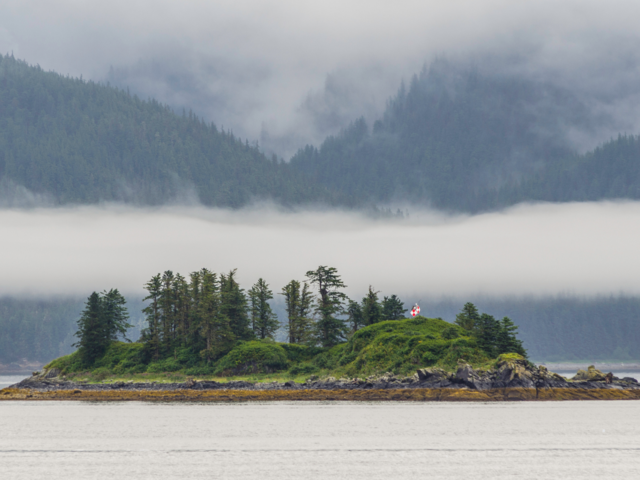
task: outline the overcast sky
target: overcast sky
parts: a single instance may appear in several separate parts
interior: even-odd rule
[[[304,2],[287,0],[215,1],[112,0],[107,3],[73,0],[0,0],[0,50],[59,73],[127,86],[144,97],[153,96],[174,106],[185,106],[252,141],[257,140],[286,156],[309,140],[316,143],[359,115],[374,119],[401,83],[438,55],[497,71],[516,72],[573,89],[595,107],[616,115],[618,129],[638,134],[640,104],[639,1],[456,0],[375,0]],[[185,274],[205,266],[220,272],[238,267],[240,280],[246,288],[263,275],[275,290],[320,264],[337,266],[356,297],[371,284],[384,293],[411,295],[469,294],[640,293],[638,248],[640,203],[606,203],[526,206],[474,217],[445,217],[429,212],[412,212],[411,220],[399,223],[373,222],[351,214],[307,212],[285,215],[271,210],[230,212],[192,208],[154,210],[111,208],[0,210],[0,263],[2,267],[0,290],[3,294],[85,293],[113,287],[136,292],[150,276],[167,268]]]
[[[406,79],[438,55],[524,72],[584,90],[601,108],[614,110],[624,120],[616,127],[634,130],[638,125],[638,53],[640,1],[565,0],[561,2],[542,0],[398,0],[393,2],[376,0],[326,0],[318,3],[286,0],[218,1],[115,0],[100,2],[73,0],[1,0],[0,5],[0,50],[65,74],[126,85],[143,96],[153,96],[178,107],[185,106],[252,141],[258,141],[286,156],[309,140],[315,143],[361,114],[371,119],[380,114],[388,97],[396,91],[402,78]]]
[[[0,210],[0,222],[4,234],[0,238],[0,291],[4,294],[30,295],[57,294],[88,295],[91,291],[116,288],[129,293],[139,293],[152,275],[169,269],[185,275],[204,267],[220,273],[238,267],[238,279],[246,289],[263,276],[276,292],[292,279],[304,280],[305,272],[323,265],[339,268],[351,296],[359,299],[371,284],[385,295],[396,293],[406,300],[445,295],[537,295],[560,294],[576,295],[640,293],[638,243],[640,236],[640,202],[523,205],[498,213],[453,217],[426,211],[413,211],[405,221],[374,221],[352,213],[318,212],[281,213],[265,207],[233,211],[198,208],[133,209],[122,207],[88,207],[65,209]]]

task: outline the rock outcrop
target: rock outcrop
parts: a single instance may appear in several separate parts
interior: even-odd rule
[[[464,361],[459,362],[456,372],[452,373],[439,368],[419,368],[414,376],[406,377],[398,376],[390,372],[365,378],[340,378],[329,377],[322,379],[312,376],[305,383],[287,382],[254,383],[243,381],[224,382],[189,380],[182,383],[156,383],[126,382],[91,384],[71,382],[60,376],[60,372],[54,369],[35,372],[33,376],[9,388],[44,392],[67,391],[93,392],[106,391],[164,391],[168,392],[188,390],[201,391],[251,391],[302,390],[325,391],[368,390],[401,390],[412,389],[435,390],[461,390],[483,392],[500,390],[512,392],[517,398],[538,398],[540,392],[572,389],[593,390],[601,389],[640,390],[640,384],[633,378],[620,379],[610,374],[606,375],[592,367],[579,373],[571,380],[549,371],[545,366],[535,366],[518,355],[502,356],[493,368],[488,370],[476,369]]]

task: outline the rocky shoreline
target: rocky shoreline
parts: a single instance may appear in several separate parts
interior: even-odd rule
[[[523,360],[515,359],[500,362],[494,370],[476,370],[462,361],[454,374],[437,368],[419,369],[412,377],[399,377],[389,373],[364,379],[311,378],[304,383],[288,382],[254,383],[244,381],[222,382],[189,380],[183,383],[145,383],[123,382],[100,384],[79,383],[67,381],[55,370],[40,372],[0,392],[0,400],[23,399],[46,400],[194,400],[202,401],[301,400],[475,400],[483,401],[518,400],[640,399],[640,384],[633,378],[618,378],[590,367],[570,380],[548,370],[543,366],[536,367]]]

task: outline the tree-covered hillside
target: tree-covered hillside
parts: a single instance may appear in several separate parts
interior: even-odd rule
[[[543,201],[556,202],[579,201],[595,201],[605,199],[640,199],[640,136],[621,135],[616,139],[612,140],[584,155],[575,155],[552,164],[517,183],[505,186],[496,191],[489,191],[486,195],[486,203],[498,207],[525,201]]]
[[[478,69],[465,69],[443,61],[437,61],[412,79],[408,88],[403,85],[395,97],[390,100],[383,117],[370,128],[363,119],[357,120],[335,137],[328,137],[319,148],[308,146],[300,150],[292,159],[292,165],[326,187],[336,189],[354,199],[378,202],[403,201],[428,205],[447,210],[480,211],[532,200],[566,201],[611,198],[638,198],[640,194],[640,159],[639,140],[634,137],[621,137],[586,155],[578,155],[569,140],[571,129],[588,134],[596,130],[603,119],[593,115],[585,104],[569,90],[515,75],[481,73]]]
[[[66,77],[31,66],[10,56],[0,56],[0,186],[6,195],[20,185],[55,204],[121,201],[139,204],[161,204],[186,197],[196,198],[206,205],[237,207],[257,199],[269,198],[284,204],[334,201],[334,196],[323,187],[314,186],[283,162],[265,157],[256,146],[252,146],[189,113],[181,116],[154,100],[144,101],[121,90],[92,82]]]

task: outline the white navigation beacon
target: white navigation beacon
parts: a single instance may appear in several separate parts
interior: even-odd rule
[[[413,307],[411,311],[411,313],[412,317],[414,317],[420,313],[420,307],[417,302]]]

